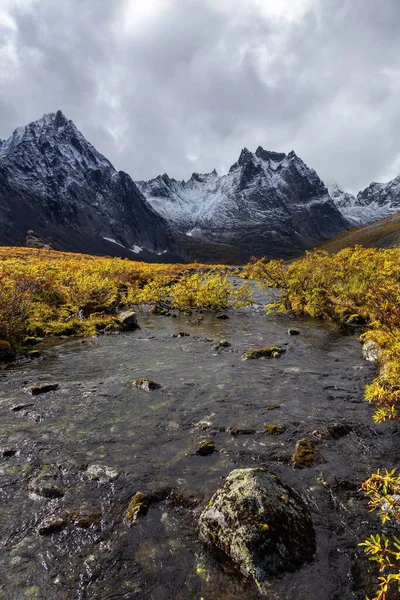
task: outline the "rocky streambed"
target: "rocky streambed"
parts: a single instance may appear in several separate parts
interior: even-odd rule
[[[137,316],[142,329],[135,332],[41,344],[42,358],[3,369],[0,376],[0,599],[19,600],[28,597],[46,600],[94,599],[209,600],[257,599],[261,591],[219,552],[213,552],[198,536],[198,518],[232,470],[262,467],[294,491],[312,517],[317,552],[295,571],[279,573],[268,581],[267,598],[283,600],[360,600],[373,591],[375,571],[356,544],[381,528],[376,516],[369,512],[359,484],[379,467],[395,468],[400,458],[398,427],[389,424],[377,425],[372,420],[373,408],[362,400],[364,385],[373,379],[377,367],[363,360],[358,335],[342,336],[323,323],[264,315],[263,306],[269,299],[256,290],[256,305],[227,314],[228,319],[218,319],[216,315],[159,316],[145,312]],[[284,350],[271,357],[242,360],[244,352],[269,346]],[[33,394],[32,387],[53,384],[53,389]],[[152,380],[160,386],[132,385],[139,380]],[[299,330],[301,335],[288,335],[288,328]]]

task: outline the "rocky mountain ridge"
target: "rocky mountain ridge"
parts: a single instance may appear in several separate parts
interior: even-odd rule
[[[337,184],[333,183],[329,186],[329,193],[336,206],[353,226],[357,226],[370,224],[396,213],[400,210],[400,175],[387,183],[381,183],[373,182],[368,187],[354,195],[343,191]]]
[[[0,245],[32,245],[36,247],[47,245],[55,249],[151,260],[193,260],[240,263],[247,261],[252,255],[291,258],[340,234],[353,226],[374,221],[400,209],[400,177],[387,184],[372,184],[356,197],[344,192],[334,185],[328,190],[315,171],[309,167],[292,151],[287,154],[264,150],[260,145],[254,153],[244,147],[238,159],[225,175],[194,173],[188,181],[178,181],[165,174],[149,181],[133,181],[128,174],[118,170],[85,139],[73,123],[59,110],[16,130],[7,140],[0,140]]]
[[[178,181],[165,174],[149,181],[137,181],[137,186],[154,209],[172,224],[175,230],[196,239],[233,245],[243,253],[274,256],[288,256],[297,254],[345,231],[350,226],[332,201],[324,184],[314,170],[310,168],[292,151],[288,154],[266,151],[260,145],[254,153],[244,148],[237,162],[233,164],[226,175],[219,176],[216,171],[203,175],[194,173],[188,181]]]
[[[24,245],[28,232],[56,249],[134,257],[144,249],[156,255],[168,251],[172,246],[172,236],[165,220],[152,209],[129,176],[125,172],[115,170],[111,163],[88,142],[71,121],[60,111],[46,115],[37,121],[16,129],[10,138],[0,143],[0,244],[5,245]]]

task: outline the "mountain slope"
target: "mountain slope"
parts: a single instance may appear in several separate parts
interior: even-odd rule
[[[198,240],[228,244],[235,247],[244,261],[252,254],[274,256],[293,256],[341,233],[349,228],[349,224],[332,201],[325,186],[314,170],[309,168],[293,151],[288,154],[265,151],[260,146],[254,154],[245,148],[227,175],[219,176],[216,171],[203,175],[195,174],[186,182],[179,182],[165,174],[149,181],[137,181],[137,185],[154,209],[171,223],[177,232]]]
[[[0,245],[24,245],[29,229],[56,249],[108,254],[133,258],[143,248],[152,253],[162,253],[171,247],[172,241],[168,225],[163,218],[152,209],[129,176],[121,171],[117,172],[108,160],[97,151],[59,110],[23,127],[18,128],[9,139],[0,143]]]
[[[356,245],[361,245],[367,247],[383,248],[400,247],[400,212],[378,221],[371,224],[353,229],[323,244],[320,249],[330,252],[336,252],[347,247],[352,247]]]

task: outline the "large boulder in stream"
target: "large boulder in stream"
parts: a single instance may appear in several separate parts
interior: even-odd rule
[[[212,547],[227,554],[245,576],[253,578],[262,593],[268,588],[268,579],[286,571],[293,571],[307,561],[311,561],[316,550],[315,534],[310,515],[302,499],[290,488],[281,483],[277,477],[262,468],[235,469],[227,477],[225,483],[214,495],[199,518],[199,535],[202,540]]]
[[[120,312],[119,317],[123,330],[128,331],[133,331],[137,329],[140,329],[140,327],[137,320],[136,313],[133,311],[125,311],[121,313]]]

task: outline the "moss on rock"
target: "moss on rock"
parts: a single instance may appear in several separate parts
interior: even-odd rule
[[[302,499],[290,488],[281,483],[277,477],[262,468],[233,470],[228,476],[224,484],[214,495],[201,515],[199,521],[199,537],[212,547],[223,551],[239,568],[245,576],[253,578],[261,590],[266,578],[288,571],[293,571],[307,561],[311,561],[316,549],[315,534],[310,515]]]
[[[265,428],[268,434],[273,435],[280,435],[284,433],[286,429],[284,426],[278,424],[274,424],[270,423],[265,425]]]
[[[137,521],[139,517],[144,516],[147,512],[149,507],[148,500],[147,496],[142,492],[138,491],[133,497],[130,502],[127,509],[126,514],[126,518],[131,525]]]
[[[243,360],[255,359],[264,358],[276,358],[281,356],[286,350],[277,346],[265,346],[260,348],[256,349],[249,350],[242,355]]]

